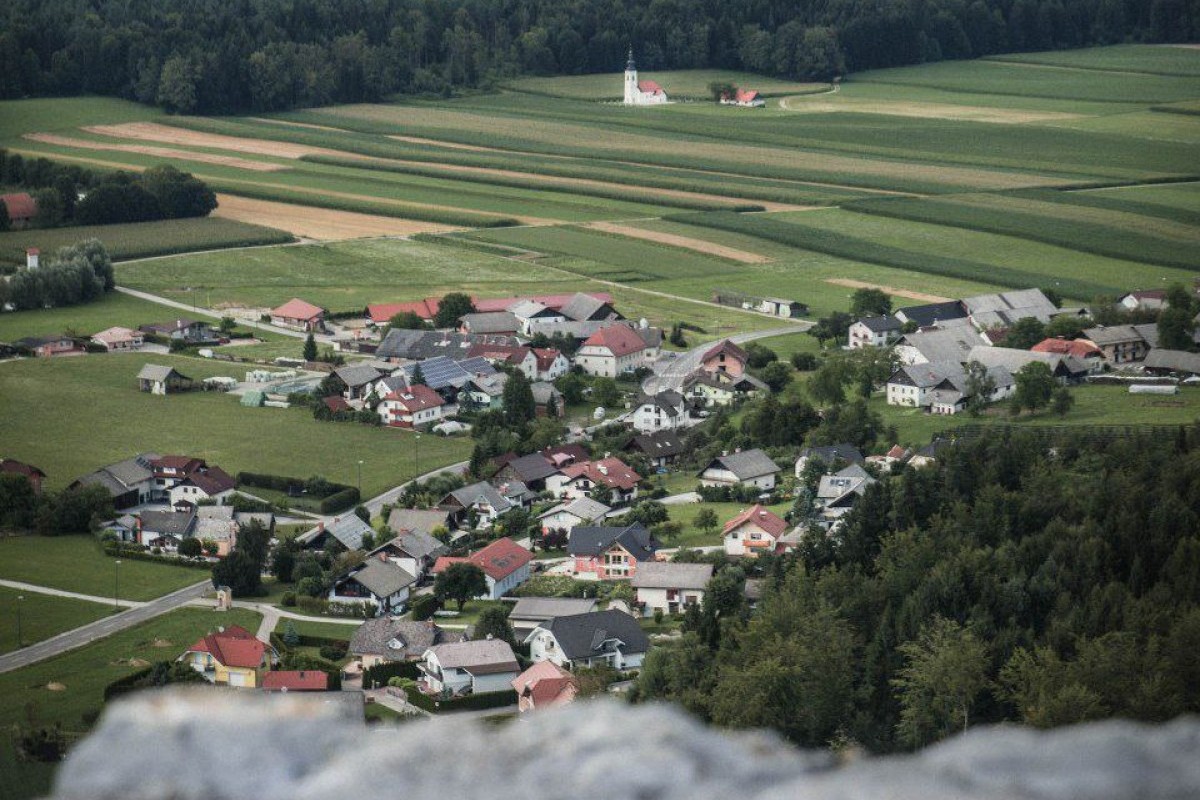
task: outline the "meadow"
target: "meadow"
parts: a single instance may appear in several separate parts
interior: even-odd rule
[[[59,308],[0,313],[0,341],[9,342],[24,337],[69,332],[79,335],[90,335],[113,326],[121,326],[135,329],[140,325],[169,319],[178,316],[178,311],[152,302],[114,291],[91,303]],[[191,302],[190,296],[185,302]]]
[[[415,475],[411,434],[402,431],[350,423],[318,422],[307,409],[245,408],[236,397],[207,391],[157,397],[138,391],[135,376],[145,363],[168,365],[195,379],[221,375],[240,375],[237,367],[197,358],[138,354],[18,361],[4,364],[0,372],[0,407],[22,409],[21,414],[0,417],[0,437],[8,457],[35,463],[47,473],[50,488],[61,488],[87,472],[145,451],[188,454],[203,458],[233,474],[248,471],[306,477],[319,474],[334,481],[355,486],[361,459],[363,494],[369,498]],[[471,448],[470,439],[425,436],[419,447],[423,470],[467,459]]]
[[[711,99],[709,84],[713,82],[728,82],[745,89],[758,91],[760,95],[766,97],[826,91],[830,88],[828,83],[796,82],[749,73],[723,70],[673,70],[653,72],[638,72],[639,80],[653,80],[663,87],[669,97],[677,99],[690,98]],[[504,87],[515,91],[586,100],[621,100],[623,90],[620,82],[615,82],[611,74],[559,77],[531,77],[507,82]]]
[[[0,653],[7,653],[18,648],[16,622],[19,608],[21,626],[20,639],[23,647],[49,638],[60,633],[105,617],[112,612],[112,604],[102,604],[4,587],[0,587],[0,620]]]
[[[114,559],[104,554],[96,537],[87,535],[57,537],[19,536],[0,538],[0,578],[101,597],[111,598],[119,581],[119,596],[125,600],[148,601],[206,579],[209,573],[205,570],[150,562],[124,559],[119,568],[114,566]]]

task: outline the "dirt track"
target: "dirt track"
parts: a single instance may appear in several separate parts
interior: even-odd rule
[[[679,247],[744,263],[765,263],[773,260],[763,255],[717,244],[712,242],[670,233],[605,222],[593,222],[583,226],[590,228],[620,235]]]
[[[902,289],[850,279],[827,278],[825,282],[850,288],[872,288],[879,289],[890,295],[931,303],[946,302],[954,299],[936,295]]]
[[[447,225],[268,201],[218,193],[218,208],[213,212],[213,216],[280,229],[305,238],[320,240],[337,240],[387,235],[409,235],[422,232],[439,233],[459,229]]]
[[[1060,121],[1080,118],[1084,115],[1062,112],[995,108],[938,103],[877,101],[873,102],[838,102],[816,99],[807,101],[808,96],[787,97],[780,101],[780,107],[785,110],[802,113],[860,113],[907,117],[928,118],[1008,124],[1024,124],[1048,121]]]
[[[23,135],[25,139],[48,144],[83,149],[135,153],[164,158],[179,159],[262,172],[280,171],[289,168],[282,165],[250,160],[238,157],[188,151],[156,146],[108,143],[44,133],[30,133]]]
[[[345,158],[362,158],[355,154],[332,149],[277,141],[208,133],[153,123],[122,123],[124,124],[88,126],[82,129],[88,132],[119,138],[158,142],[185,146],[206,147],[280,158],[297,159],[307,155],[324,155]]]

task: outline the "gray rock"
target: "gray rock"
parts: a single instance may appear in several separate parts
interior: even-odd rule
[[[340,797],[422,797],[451,800],[578,798],[584,800],[715,800],[724,798],[855,800],[1103,800],[1167,800],[1200,797],[1200,720],[1185,717],[1163,727],[1111,721],[1043,733],[1016,726],[980,728],[912,756],[865,759],[837,769],[828,754],[797,751],[773,735],[708,729],[671,706],[631,706],[605,700],[574,704],[560,710],[531,714],[498,729],[471,718],[450,718],[365,730],[353,694],[351,708],[326,696],[272,696],[244,691],[179,690],[133,695],[107,710],[97,730],[74,749],[59,773],[54,797],[64,800],[122,798],[317,800]]]

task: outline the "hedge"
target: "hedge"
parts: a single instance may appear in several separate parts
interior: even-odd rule
[[[134,560],[141,560],[200,569],[211,570],[213,564],[202,558],[196,559],[158,555],[143,550],[124,547],[118,544],[110,543],[104,545],[104,553],[111,557]]]
[[[324,514],[336,512],[357,504],[360,500],[360,495],[359,490],[355,487],[349,487],[330,495],[321,500],[319,507],[319,511]]]
[[[390,678],[397,677],[412,679],[417,679],[420,673],[415,662],[397,661],[399,662],[386,662],[368,668],[363,671],[362,688],[366,690],[386,686]]]
[[[151,674],[153,670],[153,665],[139,670],[116,680],[106,685],[103,690],[102,695],[105,702],[109,701],[113,698],[140,688],[137,684]]]
[[[440,713],[461,710],[474,710],[506,707],[517,703],[518,699],[515,690],[505,690],[494,692],[468,695],[464,697],[447,700],[436,700],[415,689],[406,689],[406,693],[409,701],[412,705],[432,713]]]
[[[239,485],[243,484],[254,487],[266,488],[286,492],[292,487],[304,487],[308,484],[309,479],[260,473],[238,472],[237,481]],[[324,497],[328,497],[352,487],[347,485],[326,481],[331,491]]]

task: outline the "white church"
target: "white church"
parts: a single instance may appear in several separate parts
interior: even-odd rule
[[[668,97],[662,87],[652,80],[638,81],[636,66],[633,57],[632,49],[630,49],[624,77],[624,105],[651,105],[664,104],[668,102]]]

